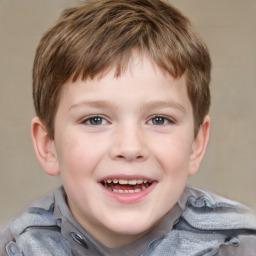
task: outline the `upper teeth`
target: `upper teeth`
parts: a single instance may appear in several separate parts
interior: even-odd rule
[[[126,184],[133,185],[145,183],[149,182],[146,180],[140,179],[136,180],[138,179],[131,180],[119,179],[108,179],[104,181],[106,182],[104,183],[112,183],[112,182],[116,184],[118,183],[124,185],[128,185]]]

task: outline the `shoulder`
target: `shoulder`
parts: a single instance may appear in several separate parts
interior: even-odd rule
[[[11,240],[12,242],[14,238],[12,234],[10,229],[10,225],[8,223],[5,227],[0,230],[0,255],[3,256],[7,255],[6,252],[6,246]]]
[[[203,229],[208,230],[256,230],[256,216],[255,211],[242,204],[235,201],[230,200],[205,190],[192,187],[187,187],[184,192],[183,197],[181,199],[181,203],[185,204],[184,209],[182,216],[187,222],[195,228]]]
[[[238,236],[239,244],[239,246],[222,246],[220,247],[218,256],[255,256],[256,254],[256,236],[248,235],[244,235],[246,236]]]
[[[39,207],[46,210],[50,208],[54,201],[54,195],[55,194],[51,193],[47,195],[32,203],[29,208],[20,216],[14,219],[7,224],[0,230],[0,255],[2,256],[7,255],[6,248],[7,244],[15,240],[15,236],[16,234],[14,226],[17,226],[14,224],[21,223],[22,223],[22,225],[18,225],[21,229],[24,225],[28,226],[30,225],[30,221],[28,218],[25,224],[24,220],[24,216],[27,216],[28,209],[32,209],[30,208],[33,207]]]
[[[227,199],[205,190],[193,187],[187,187],[184,192],[179,202],[182,206],[184,210],[180,219],[176,227],[177,230],[184,231],[191,235],[193,237],[200,237],[199,234],[203,234],[203,238],[207,236],[215,240],[216,251],[219,247],[219,252],[221,256],[225,255],[247,255],[245,256],[256,255],[251,253],[256,251],[256,216],[255,212],[246,206],[237,202]]]
[[[235,208],[245,208],[250,209],[244,205],[240,203],[226,198],[216,194],[208,190],[192,186],[187,185],[185,188],[183,193],[179,201],[179,204],[183,204],[187,205],[188,201],[193,201],[193,199],[197,201],[197,204],[204,202],[209,204],[206,205],[214,207],[223,206]]]

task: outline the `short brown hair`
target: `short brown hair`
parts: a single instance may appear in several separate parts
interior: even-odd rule
[[[165,0],[93,0],[88,1],[77,7],[66,9],[57,21],[46,33],[41,40],[36,53],[33,70],[33,96],[36,113],[45,125],[50,137],[54,139],[54,119],[59,102],[61,87],[72,76],[74,82],[80,75],[83,79],[92,78],[114,67],[118,78],[126,68],[134,49],[142,53],[147,52],[161,69],[176,78],[185,74],[187,83],[187,90],[193,108],[195,136],[209,110],[210,104],[210,94],[209,87],[211,62],[207,47],[191,26],[189,20]]]

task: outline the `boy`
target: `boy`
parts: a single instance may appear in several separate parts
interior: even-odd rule
[[[23,215],[12,221],[1,236],[1,255],[150,255],[256,255],[256,219],[253,213],[244,206],[199,189],[186,186],[187,178],[198,170],[206,148],[209,134],[210,120],[208,115],[210,103],[209,83],[210,79],[210,58],[206,46],[190,26],[189,21],[165,0],[94,0],[64,11],[58,21],[43,37],[38,47],[33,68],[33,96],[37,116],[33,119],[31,131],[35,151],[38,159],[45,172],[50,175],[61,174],[63,186],[47,196],[35,202]]]

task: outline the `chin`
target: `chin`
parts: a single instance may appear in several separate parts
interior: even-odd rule
[[[124,221],[124,219],[122,219],[119,221],[115,221],[111,224],[113,225],[107,225],[107,229],[112,230],[112,232],[117,233],[121,235],[142,235],[146,233],[152,229],[156,226],[156,223],[151,219],[152,220],[148,220],[142,216],[141,217],[136,219]]]

